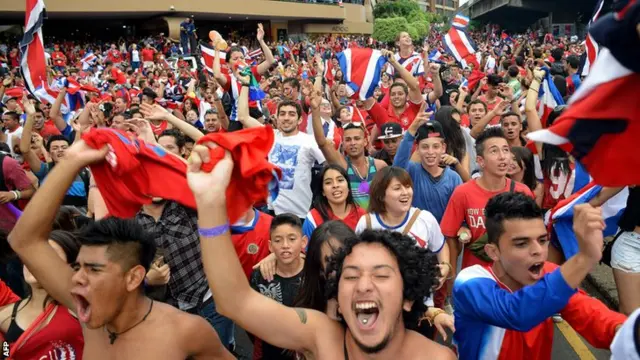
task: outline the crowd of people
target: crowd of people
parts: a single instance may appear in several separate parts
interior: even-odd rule
[[[46,97],[25,91],[16,43],[0,45],[2,131],[0,138],[0,336],[8,346],[4,356],[13,359],[140,359],[234,359],[235,325],[247,331],[254,344],[253,359],[361,359],[370,358],[551,359],[554,321],[566,321],[595,348],[612,348],[615,359],[630,359],[640,305],[640,192],[632,186],[610,258],[621,302],[616,312],[578,288],[603,255],[604,218],[600,206],[623,189],[606,187],[596,199],[575,208],[573,224],[579,251],[565,260],[560,244],[550,237],[543,215],[578,190],[580,163],[557,146],[528,142],[525,134],[550,126],[566,108],[558,107],[542,122],[537,99],[549,71],[560,94],[567,99],[581,86],[581,59],[586,47],[575,39],[529,33],[506,37],[494,31],[471,32],[478,47],[477,65],[462,66],[451,56],[433,58],[433,49],[444,54],[443,34],[434,28],[424,42],[400,32],[394,44],[384,44],[367,37],[328,36],[312,41],[267,41],[261,24],[254,39],[229,39],[225,50],[220,36],[207,45],[213,55],[208,60],[194,44],[190,22],[185,20],[182,45],[161,36],[103,44],[53,43],[48,54],[51,90]],[[345,50],[363,47],[378,49],[386,61],[371,97],[355,97],[337,55]],[[262,179],[261,170],[277,174],[277,197]],[[453,337],[452,346],[434,341]],[[166,168],[183,169],[182,174],[169,173]],[[249,168],[256,177],[241,177]]]

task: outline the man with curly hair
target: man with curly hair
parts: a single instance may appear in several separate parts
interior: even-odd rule
[[[236,255],[229,231],[225,194],[233,169],[233,162],[229,153],[208,173],[200,169],[202,165],[211,161],[209,150],[217,145],[211,143],[194,147],[189,161],[188,182],[196,199],[204,268],[219,312],[231,319],[249,332],[273,345],[311,356],[315,359],[359,359],[373,356],[377,359],[456,359],[452,351],[408,329],[426,309],[423,302],[437,283],[438,272],[435,257],[428,250],[415,247],[415,241],[408,237],[386,231],[365,231],[358,237],[347,239],[344,246],[331,261],[328,272],[334,280],[330,281],[327,290],[337,298],[341,322],[330,319],[326,314],[313,310],[286,307],[256,292],[250,288]]]

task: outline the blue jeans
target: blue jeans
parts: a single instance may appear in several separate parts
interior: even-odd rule
[[[131,66],[134,71],[140,67],[140,63],[139,61],[135,62],[132,61],[131,64]]]
[[[186,55],[191,53],[191,52],[189,48],[189,40],[188,36],[184,35],[181,35],[180,38],[180,42],[182,49],[183,56],[184,55]]]
[[[223,345],[228,346],[235,344],[234,331],[234,323],[229,319],[217,313],[213,298],[210,298],[203,304],[198,312],[198,314],[204,318],[214,327]]]

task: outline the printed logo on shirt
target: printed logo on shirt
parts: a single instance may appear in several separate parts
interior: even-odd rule
[[[485,229],[485,210],[483,209],[473,208],[469,208],[468,210],[467,208],[468,225],[473,228],[481,228]]]
[[[259,248],[257,244],[253,243],[250,243],[247,248],[247,252],[252,255],[254,255],[258,253]]]
[[[281,168],[282,174],[281,180],[279,182],[279,186],[281,190],[292,190],[295,184],[294,179],[295,169],[298,164],[298,154],[300,150],[300,145],[284,145],[276,143],[269,157],[270,161]]]
[[[270,298],[282,304],[283,300],[282,291],[280,282],[272,282],[267,285],[259,284],[258,287],[261,294]]]
[[[426,248],[427,244],[427,242],[419,237],[414,233],[413,232],[409,232],[409,236],[410,234],[421,248]]]

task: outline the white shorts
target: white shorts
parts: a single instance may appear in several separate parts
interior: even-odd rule
[[[640,234],[633,232],[623,232],[616,240],[612,247],[611,262],[612,268],[629,273],[640,273]]]

